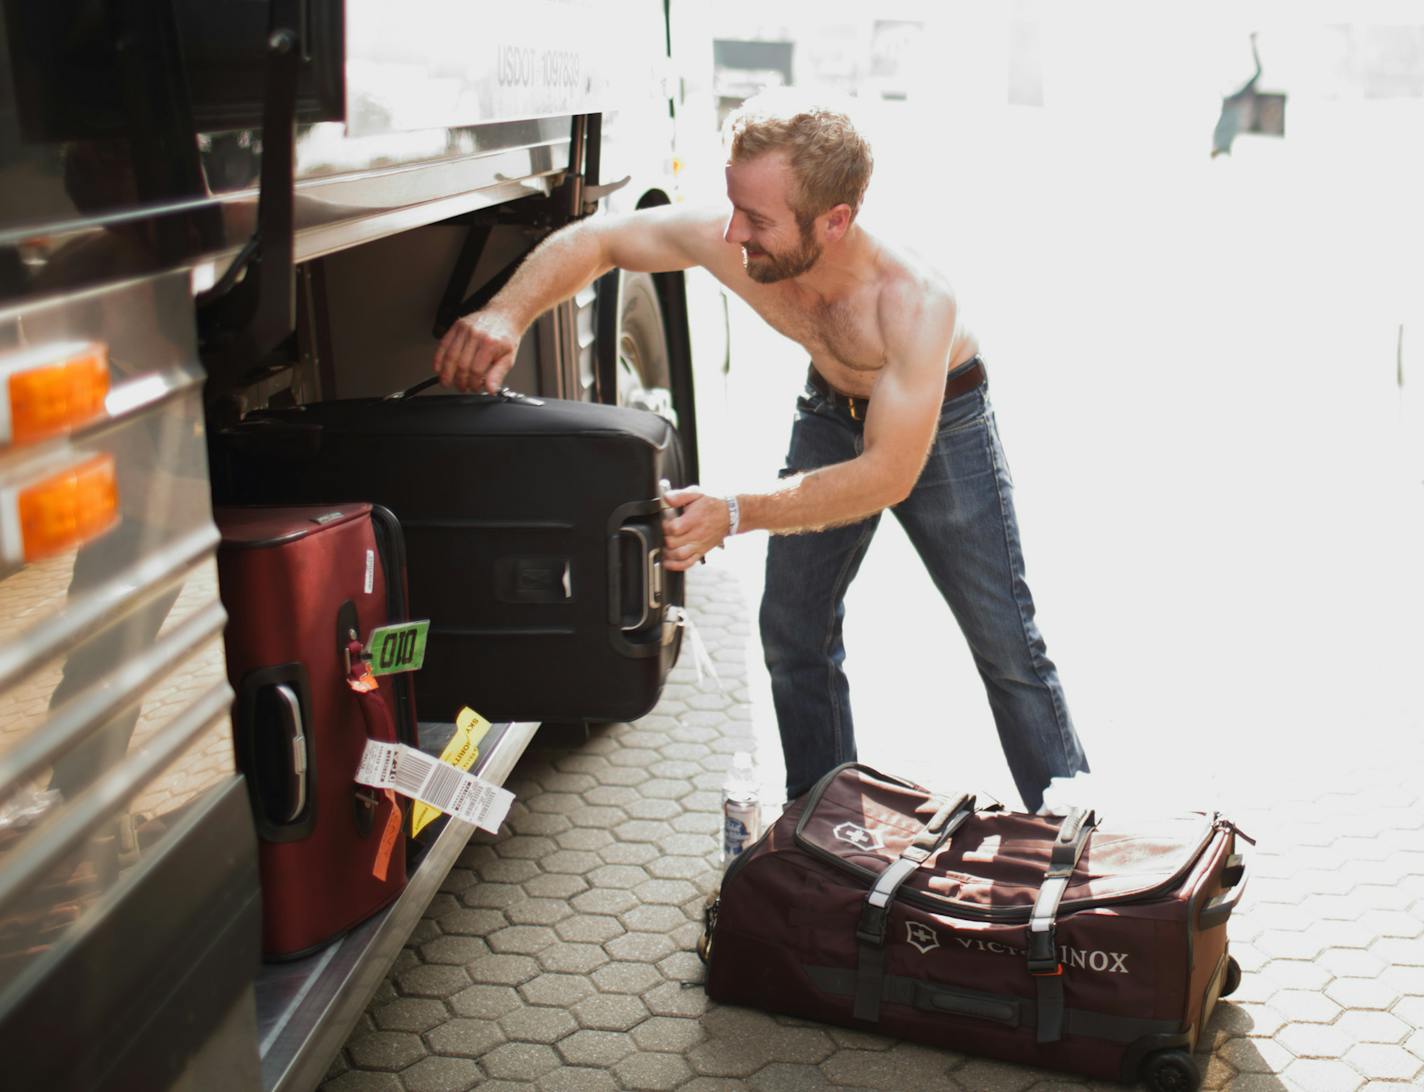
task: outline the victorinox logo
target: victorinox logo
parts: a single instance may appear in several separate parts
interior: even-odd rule
[[[1064,945],[1058,947],[1060,959],[1065,969],[1080,968],[1102,973],[1119,974],[1130,974],[1128,963],[1130,953],[1078,948]],[[972,937],[950,935],[950,939],[966,950],[1022,957],[1026,954],[1023,948],[1001,942]],[[906,922],[906,941],[923,954],[941,946],[940,938],[935,930],[917,921]]]
[[[833,831],[834,837],[863,850],[874,850],[884,848],[884,843],[876,832],[848,821],[836,826]]]

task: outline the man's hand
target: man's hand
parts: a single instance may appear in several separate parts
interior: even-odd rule
[[[728,506],[723,498],[705,494],[699,487],[693,486],[667,493],[664,498],[669,507],[663,514],[663,527],[665,539],[664,566],[673,571],[686,571],[727,538],[730,525]],[[675,511],[679,507],[683,510],[680,515]]]
[[[486,310],[461,317],[450,327],[437,349],[434,358],[434,368],[444,385],[460,391],[485,390],[495,394],[501,389],[505,377],[514,365],[521,332],[498,312]]]

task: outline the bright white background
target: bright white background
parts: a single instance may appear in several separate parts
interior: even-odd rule
[[[951,4],[920,40],[908,102],[861,103],[878,161],[863,222],[900,243],[910,243],[947,272],[982,343],[1016,494],[1038,617],[1103,792],[1197,805],[1238,800],[1300,778],[1326,784],[1335,770],[1403,755],[1419,733],[1424,486],[1424,99],[1363,97],[1341,56],[1339,23],[1424,25],[1424,4],[1188,5],[1101,3],[991,5]],[[1014,799],[981,687],[956,627],[892,518],[887,517],[848,601],[848,660],[862,759],[944,788],[970,787]],[[703,469],[708,484],[753,491],[779,468],[806,356],[734,303],[729,374],[702,380]],[[1261,30],[1262,90],[1287,92],[1286,137],[1239,136],[1230,156],[1209,157],[1220,100],[1251,76],[1250,30]],[[1043,106],[1007,104],[1016,19],[1032,21]],[[760,762],[771,794],[783,775],[763,670],[753,669]],[[717,556],[758,599],[765,538],[748,535]]]

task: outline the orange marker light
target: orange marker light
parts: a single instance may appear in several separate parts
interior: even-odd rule
[[[110,377],[107,346],[92,342],[45,347],[8,359],[0,359],[0,376],[4,377],[4,406],[0,408],[0,441],[26,443],[74,428],[101,415],[109,388]]]
[[[95,538],[114,526],[118,518],[118,494],[113,456],[107,453],[95,456],[19,490],[15,498],[22,550],[22,560],[28,563],[63,551]]]

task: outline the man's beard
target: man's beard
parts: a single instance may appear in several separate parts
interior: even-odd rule
[[[768,284],[796,277],[810,270],[822,254],[822,248],[804,228],[800,234],[800,245],[789,254],[777,255],[765,251],[753,258],[743,246],[744,266],[750,278],[759,283]]]

